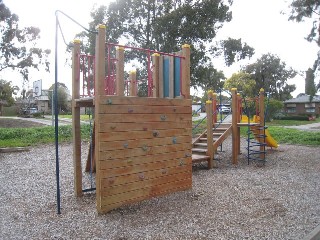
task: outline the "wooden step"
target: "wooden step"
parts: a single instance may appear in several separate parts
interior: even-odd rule
[[[194,146],[207,147],[207,143],[205,142],[203,143],[195,143]]]
[[[206,155],[204,155],[192,154],[192,162],[198,162],[209,161],[210,159],[210,157]]]
[[[207,151],[207,149],[199,148],[192,148],[192,152],[202,153],[206,153]]]

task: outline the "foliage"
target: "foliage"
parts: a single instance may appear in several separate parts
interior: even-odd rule
[[[14,103],[14,99],[12,95],[17,93],[15,92],[19,90],[20,89],[16,86],[12,86],[12,83],[4,80],[0,79],[0,102],[6,102],[6,105],[9,106],[13,105]]]
[[[286,116],[280,116],[276,118],[279,120],[288,120],[303,121],[309,121],[309,117],[306,115],[288,115]]]
[[[256,83],[254,79],[252,79],[251,75],[242,71],[243,72],[235,73],[228,79],[224,82],[224,89],[227,90],[231,91],[231,88],[237,88],[237,91],[242,93],[242,96],[249,97],[255,97],[253,96],[257,93],[255,91],[254,93]]]
[[[315,41],[320,47],[320,38],[319,34],[320,30],[320,23],[319,19],[320,9],[320,2],[317,0],[293,0],[291,4],[290,3],[291,10],[291,14],[289,18],[289,20],[293,20],[298,22],[302,22],[307,18],[312,18],[313,22],[309,35],[307,36],[307,40],[311,42],[311,41]]]
[[[35,27],[31,27],[19,28],[19,17],[15,14],[11,13],[10,9],[6,7],[2,0],[0,0],[0,19],[1,23],[0,48],[1,55],[0,62],[0,71],[7,69],[11,69],[16,71],[20,73],[23,77],[23,82],[28,82],[29,72],[29,68],[34,68],[39,70],[39,65],[45,65],[45,69],[49,72],[49,68],[48,55],[50,54],[50,50],[47,49],[45,50],[38,48],[36,44],[39,37],[40,30]]]
[[[282,101],[292,98],[291,93],[296,89],[295,85],[291,85],[287,83],[288,80],[293,78],[296,76],[297,72],[291,68],[287,68],[286,63],[281,61],[281,59],[277,56],[269,53],[264,55],[254,63],[250,64],[245,67],[244,71],[250,74],[252,78],[256,81],[256,86],[254,92],[259,92],[259,89],[263,88],[266,92],[270,93],[272,98]]]
[[[241,37],[240,39],[233,39],[229,37],[228,39],[220,41],[220,47],[214,46],[216,47],[211,48],[212,52],[217,55],[218,54],[219,56],[222,52],[227,66],[231,66],[234,62],[239,61],[248,57],[250,58],[250,57],[254,55],[254,49],[245,43],[242,43]]]
[[[290,120],[277,119],[273,119],[273,121],[267,123],[268,125],[277,126],[297,126],[301,125],[310,124],[310,123],[309,119],[301,120],[292,120],[288,119]],[[320,119],[318,118],[314,121],[316,122],[320,122]]]
[[[271,121],[276,115],[278,113],[282,110],[283,110],[284,105],[283,102],[275,99],[268,99],[270,100],[266,100],[265,105],[266,112],[266,116],[265,114],[266,121]]]
[[[181,49],[181,45],[187,43],[191,45],[191,85],[206,87],[216,86],[224,76],[210,64],[210,54],[209,47],[219,28],[221,28],[224,22],[228,22],[232,20],[232,15],[229,9],[232,3],[231,0],[226,1],[222,0],[202,0],[198,1],[184,0],[177,1],[165,0],[120,0],[110,3],[109,7],[101,6],[95,9],[91,14],[93,20],[88,24],[92,30],[98,23],[105,23],[107,26],[107,41],[112,42],[116,42],[121,41],[127,45],[136,46],[149,49],[155,49],[162,52],[176,52]],[[234,40],[235,44],[230,44],[234,39],[229,39],[220,43],[219,47],[214,48],[217,53],[231,54],[233,56],[227,57],[229,65],[239,59],[253,55],[253,49],[239,40]],[[85,44],[85,51],[92,54],[93,52],[94,40],[92,35],[83,32],[79,34]],[[138,53],[134,53],[131,57],[137,57]],[[224,50],[219,52],[218,49]]]
[[[57,106],[59,110],[59,112],[67,112],[70,110],[69,103],[69,91],[66,85],[63,83],[58,82],[57,85],[58,92],[57,95],[58,101]],[[51,108],[52,98],[52,94],[49,94],[48,96],[49,100],[49,104]],[[48,89],[54,91],[55,87],[55,84],[51,84],[53,85]]]
[[[309,68],[306,72],[305,85],[305,94],[307,94],[313,97],[314,95],[315,97],[316,91],[317,93],[316,86],[314,81],[314,77],[315,78],[313,69]]]

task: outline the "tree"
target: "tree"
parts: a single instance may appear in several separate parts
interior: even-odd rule
[[[306,39],[311,42],[311,41],[315,41],[320,47],[320,23],[319,19],[320,11],[320,2],[317,0],[293,0],[291,4],[290,3],[291,12],[289,18],[289,20],[297,21],[298,22],[302,22],[307,18],[312,18],[313,20],[313,24],[311,28],[310,32]]]
[[[14,104],[14,99],[12,95],[16,95],[19,89],[17,86],[13,86],[12,83],[13,82],[8,82],[4,80],[1,79],[0,82],[0,102],[5,103],[6,103],[7,106],[10,106]]]
[[[298,22],[302,22],[306,19],[312,19],[313,21],[310,32],[306,38],[309,42],[316,42],[319,47],[320,47],[320,17],[319,19],[320,11],[320,2],[317,0],[293,0],[291,4],[290,3],[291,12],[289,18],[289,20]],[[319,52],[318,52],[313,68],[313,74],[315,74],[315,72],[320,70],[320,56]],[[320,79],[316,87],[316,91],[320,89]]]
[[[311,96],[314,96],[316,93],[317,92],[316,87],[314,80],[314,78],[315,78],[313,69],[309,68],[306,72],[305,85],[305,94],[307,94]]]
[[[281,59],[277,56],[269,53],[264,55],[254,63],[247,65],[244,69],[245,72],[250,74],[252,78],[256,81],[256,86],[254,90],[257,93],[261,87],[267,92],[269,92],[274,99],[282,101],[292,98],[291,93],[296,89],[295,85],[291,85],[287,83],[288,80],[293,78],[296,76],[297,72],[291,68],[287,68],[286,63],[281,61]]]
[[[50,50],[44,50],[35,46],[39,37],[40,30],[38,28],[32,27],[19,28],[19,19],[17,15],[12,13],[5,5],[2,0],[0,0],[0,20],[1,25],[0,34],[0,50],[1,54],[0,61],[0,72],[6,69],[10,69],[18,71],[23,77],[23,83],[28,82],[29,72],[29,68],[33,68],[39,70],[39,65],[45,65],[45,69],[49,72],[49,68],[48,55],[50,54]]]
[[[57,95],[58,101],[57,106],[59,110],[59,112],[67,112],[70,110],[69,103],[69,91],[66,85],[63,83],[58,82],[57,85],[58,97]],[[50,105],[52,101],[52,94],[50,94],[51,95],[48,95],[49,101]],[[53,85],[48,89],[54,91],[55,87],[55,84],[51,84]]]
[[[107,27],[107,41],[116,42],[120,40],[125,41],[126,45],[137,46],[142,48],[153,49],[164,52],[175,52],[181,50],[181,45],[187,43],[191,45],[191,86],[200,86],[207,85],[206,78],[209,73],[213,72],[213,67],[210,63],[210,55],[209,46],[212,45],[212,40],[216,35],[218,29],[222,27],[223,23],[231,21],[232,15],[229,9],[232,3],[231,0],[226,1],[222,0],[202,0],[198,1],[184,0],[120,0],[110,3],[109,7],[101,6],[91,13],[93,21],[89,23],[90,29],[102,22],[106,23]],[[233,48],[232,52],[225,49],[224,53],[236,55],[238,54],[239,58],[229,57],[228,65],[242,57],[252,56],[253,52],[249,50],[248,46],[235,47],[224,42],[224,46],[216,47],[216,49]],[[93,54],[94,39],[87,33],[83,32],[81,35],[82,41],[86,43],[86,52]],[[139,53],[132,53],[132,57],[136,57]]]
[[[243,72],[238,72],[240,73],[235,73],[228,79],[224,82],[224,89],[230,91],[232,87],[233,88],[237,88],[237,91],[241,93],[245,97],[253,97],[258,93],[254,91],[256,84],[255,80],[253,79],[252,78],[250,74]]]

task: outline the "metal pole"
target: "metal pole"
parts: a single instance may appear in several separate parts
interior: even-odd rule
[[[51,102],[52,107],[51,105],[52,115],[52,126],[54,126],[54,92],[52,89],[52,102],[51,100],[52,104]]]
[[[60,200],[60,187],[59,168],[59,154],[58,133],[58,99],[57,95],[58,91],[57,92],[58,82],[58,55],[57,51],[58,43],[58,25],[59,27],[57,12],[56,14],[56,23],[55,42],[55,80],[54,93],[55,113],[55,138],[56,158],[56,185],[57,191],[56,189],[57,205],[57,213],[61,215]]]

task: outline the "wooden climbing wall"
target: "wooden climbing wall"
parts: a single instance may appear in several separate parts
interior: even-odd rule
[[[95,102],[95,119],[96,127],[95,131],[97,168],[96,182],[97,188],[97,208],[100,213],[106,212],[123,205],[174,192],[192,188],[192,161],[191,157],[192,127],[192,112],[190,99],[175,99],[105,96],[99,96]]]

